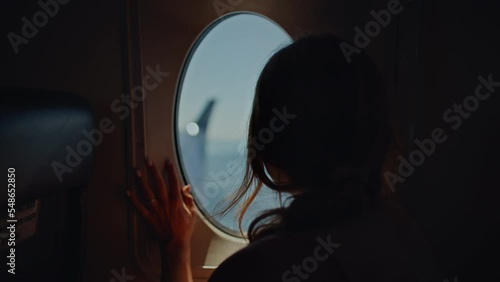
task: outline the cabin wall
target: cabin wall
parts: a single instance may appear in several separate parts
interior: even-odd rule
[[[32,18],[41,8],[36,1],[11,1],[2,4],[2,52],[0,85],[19,86],[60,90],[85,96],[94,108],[98,121],[110,117],[115,127],[114,132],[104,135],[102,144],[95,147],[95,170],[86,194],[88,208],[87,213],[86,256],[84,269],[85,281],[109,281],[112,277],[112,269],[119,270],[128,263],[129,254],[127,228],[127,214],[125,198],[125,125],[110,108],[113,101],[123,94],[121,28],[123,16],[123,3],[119,1],[87,1],[73,0],[64,5],[60,5],[59,9],[28,43],[19,45],[19,53],[15,53],[6,36],[9,32],[20,34],[23,24],[21,17]]]
[[[419,32],[414,51],[418,53],[417,93],[418,97],[413,105],[415,116],[415,127],[409,152],[418,148],[413,141],[430,138],[433,130],[440,127],[448,138],[443,143],[437,144],[435,149],[400,187],[403,201],[410,209],[430,237],[441,269],[448,278],[459,276],[459,281],[498,281],[500,277],[494,266],[499,260],[496,254],[500,247],[498,240],[500,232],[500,215],[497,204],[500,194],[497,175],[500,170],[500,129],[498,121],[500,117],[500,87],[493,87],[489,92],[484,86],[480,90],[481,95],[492,94],[474,105],[476,86],[483,85],[479,77],[487,78],[490,74],[493,81],[500,82],[500,43],[497,36],[500,20],[495,14],[500,8],[500,3],[491,1],[460,1],[451,3],[443,1],[424,1],[418,20]],[[446,111],[453,110],[455,104],[464,106],[464,116]]]
[[[433,1],[407,1],[402,2],[405,8],[366,48],[383,72],[393,102],[398,108],[392,115],[401,125],[402,139],[407,145],[402,156],[406,158],[417,147],[413,141],[430,138],[433,130],[440,127],[448,136],[404,182],[397,184],[396,191],[402,202],[415,217],[431,241],[441,270],[446,277],[458,276],[460,281],[486,281],[499,275],[493,272],[498,262],[500,215],[497,204],[500,194],[496,177],[500,169],[499,87],[470,114],[456,130],[450,127],[456,123],[443,118],[443,113],[474,93],[479,82],[478,77],[492,75],[494,81],[500,81],[500,47],[497,34],[500,23],[496,14],[500,5],[493,1],[455,1],[451,4]],[[60,5],[59,9],[27,44],[21,44],[16,55],[6,35],[10,32],[21,33],[23,16],[30,18],[41,9],[36,1],[9,1],[8,7],[1,9],[2,51],[0,86],[23,86],[67,91],[85,96],[95,109],[98,121],[109,117],[116,127],[112,133],[104,135],[103,143],[96,147],[95,170],[86,194],[88,205],[84,281],[110,281],[113,270],[136,274],[136,281],[142,281],[145,275],[137,270],[129,245],[128,208],[124,193],[127,184],[127,126],[111,108],[112,103],[125,91],[127,58],[124,52],[124,3],[120,1],[94,1],[72,0]],[[184,53],[206,24],[217,17],[211,1],[176,1],[142,0],[140,12],[144,47],[142,55],[145,65],[154,66],[161,61],[171,76],[152,93],[151,101],[145,105],[148,112],[148,152],[158,158],[173,153],[173,141],[170,135],[171,105]],[[349,1],[326,1],[244,1],[235,10],[252,10],[270,17],[290,30],[297,28],[304,32],[315,31],[334,31],[343,34],[346,39],[353,40],[355,26],[362,26],[372,19],[370,11],[382,9],[389,1],[366,1],[362,4]],[[194,10],[199,11],[201,17],[191,17]],[[193,261],[203,262],[203,258],[194,256]]]

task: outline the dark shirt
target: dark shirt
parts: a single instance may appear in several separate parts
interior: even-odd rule
[[[335,227],[323,228],[297,233],[288,233],[268,236],[254,242],[237,252],[222,263],[210,277],[209,282],[240,281],[238,282],[269,281],[295,282],[304,281],[312,282],[327,281],[354,282],[364,281],[407,282],[440,281],[429,244],[405,211],[396,205],[384,202],[350,221]]]

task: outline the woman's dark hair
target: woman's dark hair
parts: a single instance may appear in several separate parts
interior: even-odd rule
[[[247,234],[251,242],[275,230],[296,231],[330,225],[356,215],[371,205],[381,195],[382,183],[382,168],[388,164],[389,148],[394,139],[390,127],[383,81],[374,64],[363,52],[350,54],[349,63],[341,45],[343,41],[332,35],[322,34],[302,37],[273,55],[263,69],[258,80],[249,125],[247,148],[247,163],[246,172],[240,188],[236,192],[233,200],[224,211],[231,209],[244,199],[239,218],[240,232],[243,215],[264,185],[278,192],[304,191],[287,206],[267,211],[252,222]],[[266,171],[266,164],[285,172],[290,181],[286,184],[273,182]],[[266,144],[256,147],[252,139],[266,137]]]

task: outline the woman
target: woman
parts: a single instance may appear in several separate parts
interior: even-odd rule
[[[209,282],[232,281],[423,281],[434,281],[436,272],[429,247],[408,216],[389,199],[382,173],[394,162],[396,143],[390,129],[383,85],[374,65],[363,53],[352,54],[349,64],[341,47],[342,41],[331,35],[311,35],[298,40],[274,54],[264,68],[258,81],[249,125],[247,167],[243,182],[225,213],[250,192],[243,205],[240,223],[244,213],[263,185],[283,194],[291,194],[292,200],[288,206],[266,212],[253,221],[247,233],[250,244],[224,261],[212,275]],[[130,199],[158,236],[164,257],[163,280],[180,282],[192,281],[190,270],[190,237],[193,230],[194,214],[194,201],[188,186],[180,188],[172,163],[167,161],[168,185],[164,183],[153,163],[147,163],[156,183],[157,195],[150,188],[143,173],[138,172],[146,200],[151,203],[147,208],[130,192]],[[269,129],[273,130],[274,139],[263,147],[253,148],[252,138]],[[277,115],[289,117],[280,126],[272,125]]]

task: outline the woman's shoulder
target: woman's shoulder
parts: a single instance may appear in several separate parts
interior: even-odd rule
[[[228,258],[215,270],[209,281],[211,282],[234,281],[291,281],[325,281],[325,279],[336,278],[334,281],[347,281],[340,266],[332,255],[340,245],[332,240],[331,235],[324,238],[317,236],[303,236],[306,234],[280,234],[278,235],[270,235],[251,243]]]
[[[430,282],[436,271],[429,245],[415,224],[402,208],[396,205],[384,204],[356,219],[341,225],[298,232],[270,235],[254,242],[234,254],[225,261],[221,265],[214,273],[209,282],[234,281],[365,281],[370,277],[382,277],[387,281],[400,281],[394,277],[405,277],[409,279],[423,279]]]

